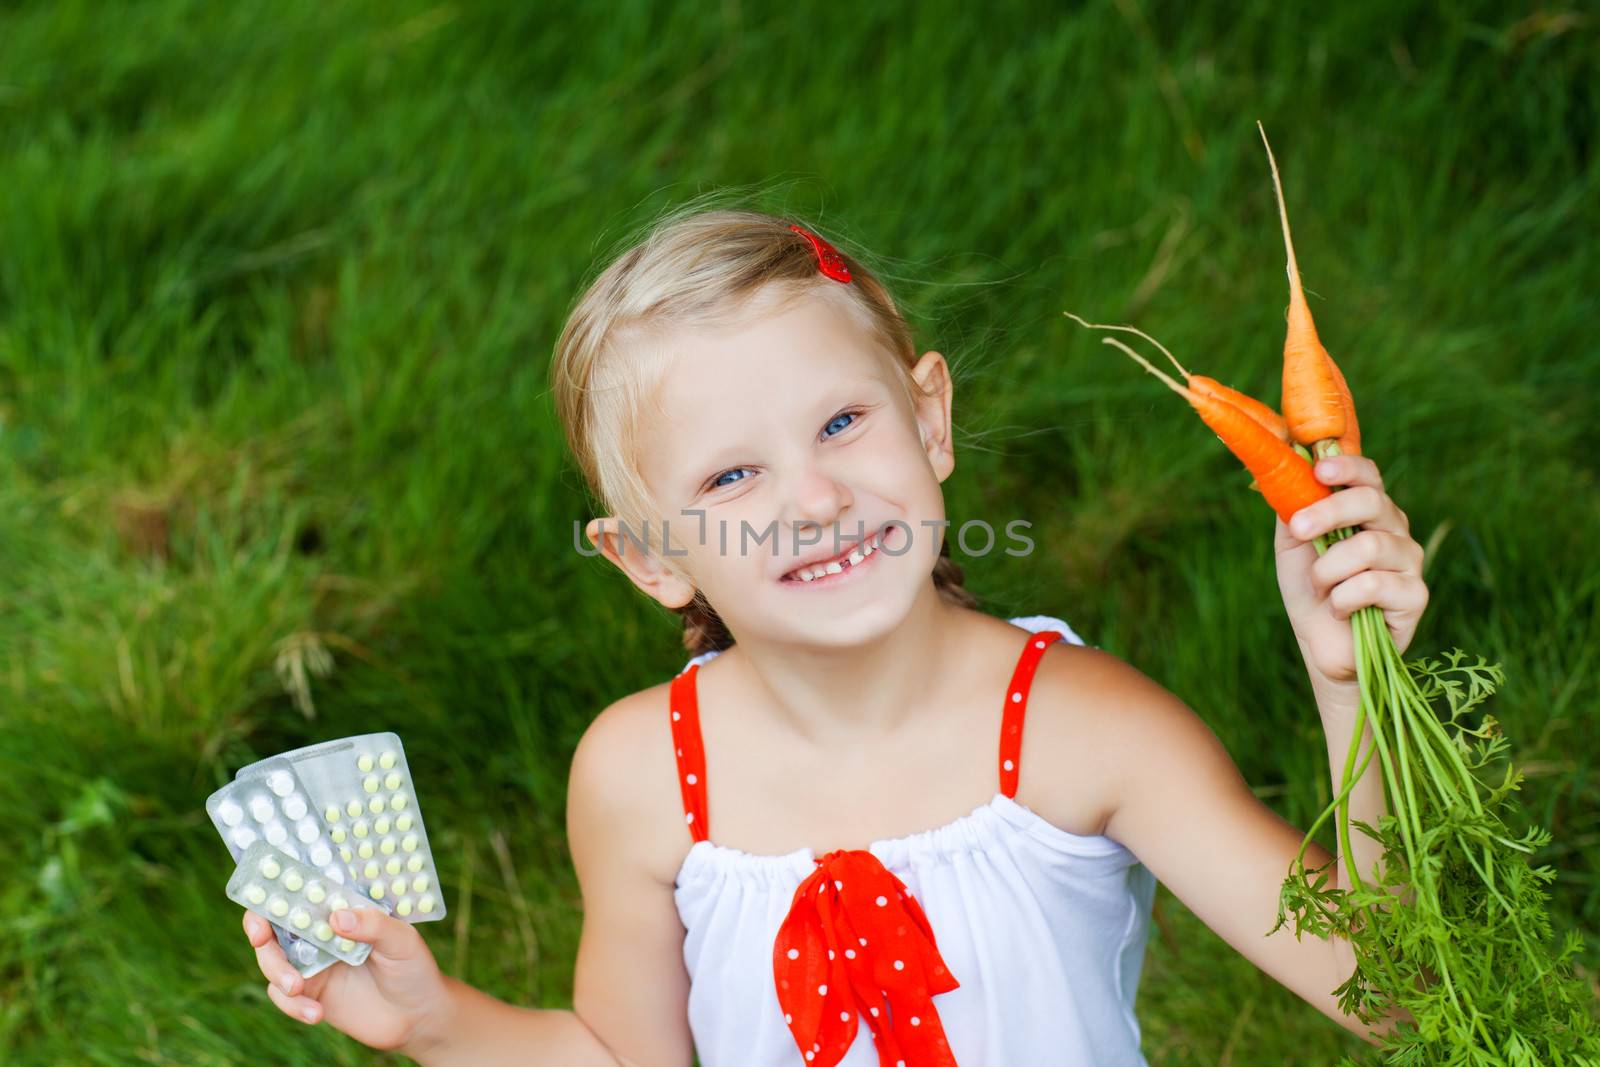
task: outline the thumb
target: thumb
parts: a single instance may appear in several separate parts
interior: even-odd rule
[[[337,933],[352,940],[371,943],[374,952],[399,961],[409,960],[427,952],[422,939],[411,925],[388,914],[379,907],[335,910],[330,917],[330,922]]]

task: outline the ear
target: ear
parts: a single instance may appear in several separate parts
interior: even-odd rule
[[[911,371],[921,394],[913,397],[915,415],[925,453],[939,481],[943,482],[954,469],[951,414],[953,395],[953,386],[944,356],[936,351],[927,351]]]
[[[669,609],[676,609],[689,603],[694,598],[695,586],[666,569],[657,551],[661,546],[661,527],[648,523],[643,529],[625,523],[614,515],[590,520],[584,531],[591,544],[622,571],[637,588]]]

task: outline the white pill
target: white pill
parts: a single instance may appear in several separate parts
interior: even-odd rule
[[[385,868],[386,872],[390,875],[398,875],[402,869],[402,861],[397,855],[386,861]]]
[[[246,886],[242,893],[249,902],[259,905],[265,900],[266,896],[264,888],[257,884],[252,883]]]
[[[315,866],[321,868],[332,862],[332,851],[327,843],[320,841],[312,845],[310,852],[310,862]]]
[[[363,870],[364,877],[369,880],[373,880],[378,878],[380,874],[380,869],[379,864],[375,861],[368,861]]]
[[[368,807],[369,812],[373,814],[378,814],[384,810],[384,804],[382,796],[376,795],[371,798]]]
[[[258,835],[251,827],[239,826],[232,831],[231,838],[236,847],[242,850],[247,848],[257,840]]]
[[[413,822],[412,817],[409,813],[404,813],[397,816],[395,820],[395,827],[398,831],[403,832],[409,831],[412,827]]]
[[[363,860],[372,858],[373,854],[373,843],[369,840],[360,843],[357,847],[357,855]]]
[[[303,858],[294,844],[286,842],[279,847],[280,851],[297,861],[301,861]]]
[[[391,771],[386,777],[384,783],[385,788],[391,791],[399,789],[402,783],[402,777],[398,771]]]
[[[305,909],[296,909],[290,919],[291,925],[300,930],[305,930],[309,928],[311,924],[311,916]]]
[[[320,834],[320,828],[315,819],[307,817],[301,820],[296,828],[296,836],[301,843],[309,844],[317,839]]]
[[[417,875],[412,881],[412,888],[413,892],[421,893],[427,890],[430,885],[430,879],[425,875]]]
[[[324,868],[322,873],[336,884],[343,884],[346,876],[346,871],[335,865]]]
[[[412,904],[410,898],[403,898],[397,904],[395,910],[396,914],[402,917],[410,915],[412,911]]]
[[[391,807],[394,811],[398,812],[406,808],[408,800],[405,794],[401,793],[395,793],[391,800]]]
[[[265,823],[274,819],[275,813],[272,801],[266,795],[256,795],[249,803],[251,816],[257,823]]]
[[[424,894],[418,899],[417,908],[420,913],[425,915],[430,914],[434,910],[436,902],[431,894]]]
[[[301,819],[307,814],[307,804],[304,798],[298,794],[294,794],[284,800],[282,806],[283,814],[292,821]]]
[[[331,926],[326,922],[322,922],[317,925],[313,932],[314,936],[320,940],[325,941],[329,941],[333,940],[333,931]]]
[[[357,798],[353,798],[348,801],[345,809],[349,817],[353,818],[360,815],[363,809],[362,802]]]
[[[303,887],[304,882],[303,878],[297,870],[289,869],[283,875],[282,883],[285,889],[291,892],[297,892]]]
[[[321,903],[326,897],[326,890],[320,882],[313,881],[306,886],[305,893],[307,899],[310,903],[317,904]]]
[[[357,946],[355,941],[345,938],[340,938],[336,943],[337,947],[342,951],[347,952],[353,952]]]
[[[286,797],[294,791],[293,777],[286,771],[279,770],[268,775],[266,781],[269,789],[280,798]]]
[[[392,836],[384,838],[380,845],[380,849],[384,855],[391,855],[395,852],[396,844],[395,840]]]
[[[313,962],[318,951],[317,947],[307,941],[298,941],[292,946],[295,959],[304,966]]]
[[[407,834],[401,842],[401,846],[402,850],[408,853],[416,852],[420,841],[416,834]]]
[[[274,821],[265,827],[263,832],[267,841],[274,845],[281,845],[288,840],[288,830],[281,821]]]
[[[381,755],[379,759],[379,766],[383,769],[387,770],[395,766],[397,759],[396,753],[392,750],[386,750]]]
[[[324,817],[325,821],[331,824],[338,822],[341,816],[340,809],[335,805],[329,805],[324,813]]]
[[[390,821],[387,815],[381,815],[373,821],[373,829],[376,834],[381,835],[389,833],[390,827]]]
[[[287,902],[284,898],[274,896],[268,903],[267,908],[270,913],[277,917],[282,917],[289,911]]]
[[[372,755],[364,753],[357,758],[357,766],[359,771],[364,774],[370,772],[373,768],[374,761]]]
[[[364,778],[362,785],[364,790],[369,794],[376,793],[380,787],[380,783],[379,778],[375,775],[369,775]]]
[[[218,816],[225,826],[232,827],[237,826],[243,818],[244,813],[240,805],[230,799],[219,804],[217,810]]]
[[[260,861],[259,870],[262,876],[270,880],[277,878],[281,872],[281,866],[277,860],[271,856],[266,856]]]
[[[422,870],[424,863],[423,855],[420,853],[414,853],[408,859],[406,865],[408,870],[414,873]]]

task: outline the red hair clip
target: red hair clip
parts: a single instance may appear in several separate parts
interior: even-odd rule
[[[851,273],[838,252],[825,240],[809,232],[798,225],[791,224],[789,228],[807,239],[816,254],[821,272],[831,278],[842,283],[851,282]]]

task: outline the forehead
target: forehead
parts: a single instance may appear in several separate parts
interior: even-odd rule
[[[829,299],[807,294],[780,308],[755,306],[743,321],[717,329],[679,331],[667,339],[667,361],[660,382],[641,417],[642,463],[648,480],[694,475],[684,469],[702,461],[713,461],[721,448],[752,443],[780,428],[832,413],[818,411],[835,397],[842,400],[852,387],[892,387],[895,373],[873,338],[855,317]]]

